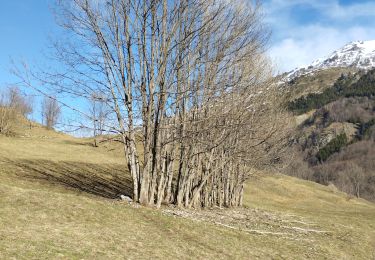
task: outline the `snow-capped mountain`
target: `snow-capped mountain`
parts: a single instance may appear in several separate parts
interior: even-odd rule
[[[315,60],[311,65],[305,67],[297,68],[290,72],[288,72],[282,81],[284,82],[288,82],[297,77],[304,75],[312,74],[317,71],[320,70],[337,67],[354,67],[366,70],[375,67],[375,40],[370,41],[358,41],[352,42],[346,45],[342,48],[334,52],[327,58]]]

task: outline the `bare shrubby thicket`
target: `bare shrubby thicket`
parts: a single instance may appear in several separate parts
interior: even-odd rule
[[[304,151],[295,147],[296,151],[293,159],[283,172],[289,175],[308,180],[314,181],[326,185],[333,184],[340,190],[351,195],[374,201],[375,197],[375,145],[373,136],[370,136],[361,141],[356,139],[354,143],[350,143],[338,152],[331,155],[327,161],[319,163],[315,156],[317,150],[309,148]]]
[[[59,104],[56,98],[50,97],[44,97],[44,98],[42,102],[42,123],[49,129],[53,129],[56,125],[60,116],[61,112],[61,109]]]
[[[375,101],[366,97],[357,97],[355,98],[343,98],[331,103],[326,106],[326,111],[329,113],[330,121],[339,122],[366,122],[372,119],[375,115]]]
[[[304,179],[311,180],[326,185],[333,184],[340,190],[354,196],[360,197],[374,201],[375,199],[375,146],[374,141],[370,139],[370,140],[359,141],[344,148],[338,153],[332,155],[325,163],[312,166],[307,163],[301,155],[303,153],[299,153],[285,170],[287,174]]]
[[[25,98],[21,93],[20,89],[16,87],[7,87],[0,95],[0,134],[11,134],[16,120],[17,115],[19,114],[25,117],[32,113],[33,109],[32,104],[32,100]]]
[[[22,115],[26,117],[32,113],[33,109],[32,99],[31,101],[29,96],[28,100],[22,95],[20,89],[17,87],[9,87],[7,90],[6,95],[7,99],[6,97],[8,103],[7,106],[13,108]]]
[[[16,115],[16,114],[15,110],[7,106],[8,101],[7,103],[5,96],[4,98],[4,95],[1,95],[0,100],[0,134],[10,134],[12,131],[13,126]]]
[[[237,206],[242,204],[244,183],[252,169],[280,163],[285,140],[281,128],[288,128],[286,115],[282,110],[280,97],[273,80],[269,62],[264,55],[268,34],[263,25],[260,4],[256,1],[227,0],[223,1],[180,0],[176,1],[164,0],[149,1],[131,0],[92,1],[88,0],[57,1],[59,22],[67,32],[66,39],[55,44],[57,59],[64,62],[67,71],[52,72],[38,75],[45,88],[50,88],[62,93],[89,100],[94,96],[100,97],[100,102],[110,109],[111,114],[105,117],[116,119],[102,123],[96,116],[90,118],[103,126],[110,132],[116,132],[121,136],[129,171],[133,180],[133,200],[146,205],[174,204],[181,207]]]
[[[284,173],[302,179],[314,181],[314,172],[311,168],[308,162],[305,160],[303,151],[302,151],[296,147],[290,150],[289,155],[292,158],[287,165],[283,170]]]

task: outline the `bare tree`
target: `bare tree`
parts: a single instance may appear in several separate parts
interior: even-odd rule
[[[55,127],[60,116],[61,111],[60,107],[56,98],[46,97],[44,97],[42,104],[42,117],[43,123],[48,129],[52,129]]]
[[[58,2],[58,15],[60,24],[66,29],[68,42],[55,42],[57,59],[65,63],[66,71],[50,72],[37,76],[45,88],[50,88],[75,97],[89,99],[98,92],[106,97],[106,104],[116,121],[111,123],[112,130],[117,132],[121,137],[128,168],[133,180],[133,200],[146,205],[175,204],[180,207],[238,206],[242,204],[242,197],[245,181],[252,168],[278,163],[283,140],[279,130],[281,125],[286,125],[280,109],[278,92],[273,81],[269,63],[264,54],[268,35],[262,23],[260,2],[233,0],[179,0],[175,1],[163,0],[114,0],[108,1],[73,0]],[[25,84],[31,86],[30,82],[24,76]]]
[[[90,112],[92,123],[92,127],[94,139],[94,146],[96,147],[98,146],[98,142],[97,137],[102,136],[106,129],[108,128],[107,123],[107,119],[110,113],[110,111],[107,106],[106,103],[106,99],[104,95],[100,94],[93,93],[91,96],[90,101]]]
[[[32,103],[32,99],[29,98],[27,99],[22,95],[20,90],[17,86],[13,86],[8,88],[6,95],[7,95],[8,102],[8,106],[15,109],[17,111],[21,114],[26,117],[30,114],[32,113],[33,109]]]

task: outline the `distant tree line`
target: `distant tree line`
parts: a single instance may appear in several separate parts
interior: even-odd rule
[[[27,118],[31,115],[34,110],[34,103],[32,98],[26,96],[22,93],[21,89],[15,86],[11,86],[4,89],[0,94],[0,134],[7,135],[13,135],[15,126],[18,124],[22,117]],[[59,118],[61,114],[60,106],[56,98],[50,97],[45,97],[42,101],[41,109],[42,123],[49,129],[53,129],[56,125]]]

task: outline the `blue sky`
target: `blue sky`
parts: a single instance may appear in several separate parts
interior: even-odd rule
[[[292,69],[297,66],[305,65],[320,57],[328,55],[332,51],[351,41],[375,39],[375,0],[264,0],[265,21],[273,32],[269,52],[272,59],[275,63],[278,71],[284,71]],[[18,60],[25,60],[29,63],[45,61],[42,53],[48,47],[48,36],[56,34],[57,27],[50,9],[54,0],[3,0],[0,9],[0,87],[7,83],[13,82],[14,78],[9,73],[10,59]]]
[[[282,72],[290,70],[298,66],[306,65],[319,58],[327,55],[334,50],[341,47],[350,41],[375,39],[375,0],[264,0],[265,21],[273,33],[269,47],[269,53],[275,64],[276,70]],[[2,0],[0,11],[0,89],[9,84],[17,81],[9,72],[11,58],[17,61],[23,60],[30,64],[41,63],[48,63],[41,52],[48,52],[48,36],[57,34],[59,29],[56,25],[50,8],[55,0]]]
[[[30,64],[45,63],[44,54],[49,42],[48,37],[58,29],[54,22],[54,18],[50,10],[52,0],[2,0],[0,8],[0,91],[7,86],[17,82],[18,79],[9,72],[12,67],[11,60],[16,62],[24,61]],[[31,117],[35,120],[40,121],[40,107],[38,104]],[[33,96],[28,90],[28,95],[32,96],[34,103],[40,103],[40,98]]]
[[[2,0],[0,10],[0,86],[4,84],[13,82],[14,78],[9,75],[10,60],[13,59],[16,61],[24,60],[30,63],[37,61],[41,61],[43,57],[42,53],[48,45],[48,36],[58,28],[54,23],[54,19],[49,7],[53,1],[47,0]]]

